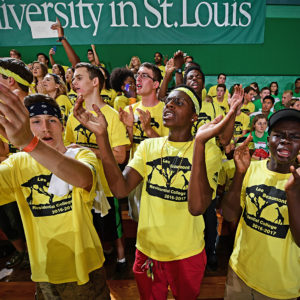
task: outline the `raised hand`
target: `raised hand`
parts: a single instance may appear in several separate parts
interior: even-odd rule
[[[168,60],[165,66],[165,70],[166,74],[173,73],[174,69],[175,71],[174,58],[172,58]]]
[[[12,92],[6,87],[0,83],[0,127],[3,134],[14,146],[19,148],[23,148],[29,144],[33,137],[33,133],[32,133],[30,128],[29,113],[22,101],[21,102],[17,95]]]
[[[223,116],[221,115],[217,117],[214,120],[199,127],[196,134],[195,139],[196,141],[200,142],[205,143],[210,139],[219,134],[219,131],[220,133],[222,129],[224,124],[224,119],[221,123]]]
[[[238,147],[235,149],[234,154],[234,160],[236,168],[236,171],[240,173],[241,174],[245,174],[249,166],[251,161],[251,157],[248,145],[252,139],[252,135],[250,133],[249,135],[245,141]]]
[[[119,108],[119,118],[122,123],[127,127],[133,127],[134,119],[134,115],[133,110],[131,104],[129,107],[129,113],[124,110],[121,108]]]
[[[287,182],[285,186],[285,190],[289,192],[292,192],[299,196],[300,194],[300,167],[296,168],[293,166],[291,166],[290,169],[291,173],[292,173]],[[297,156],[298,162],[300,162],[300,155]]]
[[[244,91],[241,85],[234,87],[234,91],[233,95],[230,100],[230,108],[229,112],[233,112],[232,113],[236,112],[241,105],[243,100],[244,95]]]
[[[95,135],[102,135],[107,133],[107,122],[104,116],[101,112],[98,106],[94,104],[93,106],[94,112],[95,110],[96,115],[86,110],[82,105],[84,100],[82,96],[83,95],[79,95],[76,101],[73,112],[75,118],[84,126],[89,130],[95,133]]]
[[[56,19],[56,23],[52,25],[51,24],[51,29],[53,30],[57,30],[58,36],[59,37],[63,37],[64,35],[64,30],[61,24],[59,19],[57,17]]]
[[[176,69],[181,69],[184,63],[184,55],[182,51],[180,50],[179,50],[175,52],[173,57],[174,59],[174,64]]]

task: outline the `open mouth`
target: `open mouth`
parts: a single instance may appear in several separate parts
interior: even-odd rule
[[[174,113],[170,111],[166,111],[165,113],[164,111],[163,118],[165,120],[170,119],[174,117]]]
[[[289,151],[285,149],[278,149],[277,152],[278,156],[283,158],[287,158],[290,157],[290,153],[291,155],[290,151]]]
[[[53,140],[53,138],[51,137],[44,137],[43,136],[42,141],[47,142],[49,142]]]

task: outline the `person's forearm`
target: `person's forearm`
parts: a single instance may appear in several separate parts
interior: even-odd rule
[[[191,173],[188,189],[188,207],[191,214],[195,216],[203,214],[209,205],[212,199],[212,194],[213,192],[211,188],[208,180],[205,159],[205,144],[196,140],[195,141],[194,148],[194,152]]]
[[[29,153],[34,159],[49,170],[58,177],[70,184],[77,187],[81,187],[89,192],[93,184],[93,177],[91,169],[86,165],[57,151],[51,147],[41,141],[39,141],[37,146],[33,151]]]
[[[116,198],[120,199],[125,197],[129,194],[130,190],[128,189],[128,185],[116,161],[111,148],[109,142],[107,134],[101,135],[96,135],[96,140],[98,145],[102,145],[99,147],[100,157],[104,170],[106,179],[110,188],[111,192],[113,193]]]
[[[178,86],[182,84],[183,84],[183,77],[182,73],[180,73],[176,72],[175,75],[176,86]]]
[[[230,118],[229,122],[228,123],[224,128],[222,132],[219,136],[220,143],[224,146],[227,146],[230,142],[232,138],[234,130],[235,121],[236,115],[236,113],[234,113]]]
[[[240,201],[242,185],[245,175],[244,173],[240,173],[236,171],[228,192],[226,193],[224,198],[222,202],[221,203],[222,213],[224,217],[227,221],[236,221],[240,217],[242,209],[240,205]]]
[[[289,224],[292,235],[297,246],[300,247],[300,220],[299,215],[300,209],[299,192],[291,191],[286,191],[289,217]]]
[[[49,55],[50,62],[52,66],[55,64],[55,61],[52,54]]]
[[[167,95],[168,85],[172,78],[172,72],[166,72],[162,82],[159,90],[158,99],[163,100],[166,95]]]
[[[66,39],[65,39],[61,41],[67,55],[68,59],[73,67],[75,67],[77,63],[81,62],[78,56],[72,47]]]

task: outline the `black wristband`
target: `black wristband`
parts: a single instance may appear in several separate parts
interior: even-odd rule
[[[174,71],[177,73],[182,74],[182,69],[179,68]]]
[[[60,43],[62,40],[66,40],[66,39],[63,35],[62,37],[59,37],[58,40]]]

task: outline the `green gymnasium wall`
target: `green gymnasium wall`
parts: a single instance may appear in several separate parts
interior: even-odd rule
[[[129,63],[131,56],[135,55],[139,56],[142,61],[153,61],[153,56],[155,51],[159,51],[164,55],[172,56],[175,51],[179,49],[194,57],[196,61],[200,64],[205,74],[208,75],[206,83],[216,83],[215,75],[221,72],[225,72],[231,78],[233,83],[238,82],[248,84],[247,80],[243,75],[259,75],[258,81],[269,82],[281,75],[279,82],[281,87],[287,86],[293,83],[296,78],[300,76],[300,40],[299,36],[300,22],[300,6],[268,5],[265,32],[265,40],[264,44],[251,45],[145,45],[96,45],[97,52],[107,67],[110,71],[117,66],[124,66]],[[36,58],[36,53],[43,52],[47,54],[52,46],[57,45],[57,51],[55,58],[57,63],[68,65],[67,57],[62,46],[55,42],[52,45],[35,47],[27,46],[17,48],[22,54],[22,58],[27,64]],[[90,45],[84,46],[73,46],[82,61],[86,61],[86,53]],[[0,56],[9,56],[9,50],[13,47],[1,47],[1,38],[0,41]]]

